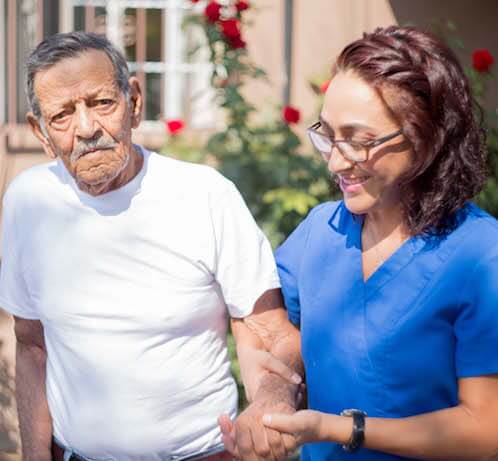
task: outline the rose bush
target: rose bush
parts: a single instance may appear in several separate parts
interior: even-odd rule
[[[488,72],[490,69],[494,61],[494,59],[490,52],[486,49],[478,49],[473,52],[472,57],[472,61],[474,69],[479,72]]]
[[[165,121],[165,124],[168,132],[171,136],[175,136],[179,134],[184,128],[184,121],[180,119],[170,119]]]
[[[273,119],[257,123],[257,114],[268,111],[254,108],[246,99],[243,90],[246,80],[265,77],[265,72],[250,61],[243,32],[247,26],[246,15],[251,8],[249,1],[208,2],[202,14],[191,14],[186,21],[187,27],[200,27],[205,35],[213,66],[211,82],[216,92],[216,102],[226,113],[226,127],[211,135],[203,149],[203,157],[211,159],[220,171],[237,185],[256,219],[274,245],[280,243],[297,225],[314,205],[329,198],[330,188],[326,170],[318,155],[302,155],[300,138],[291,129],[302,119],[299,108],[291,106],[276,108]],[[175,138],[175,147],[180,144]]]
[[[489,178],[483,190],[476,198],[477,204],[496,217],[498,217],[498,107],[489,108],[489,104],[486,103],[488,89],[490,85],[496,85],[493,73],[494,57],[487,48],[476,49],[471,51],[466,48],[463,42],[458,36],[457,28],[452,21],[448,21],[444,24],[436,25],[435,33],[448,42],[451,47],[463,57],[463,66],[469,80],[473,95],[478,104],[476,108],[477,116],[482,119],[485,131],[489,162]],[[488,109],[484,109],[487,105]]]
[[[285,106],[282,111],[282,115],[284,122],[288,124],[292,124],[299,123],[300,119],[300,111],[297,109],[291,106]]]

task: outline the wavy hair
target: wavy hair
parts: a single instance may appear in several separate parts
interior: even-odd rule
[[[377,29],[372,33],[365,33],[362,38],[351,43],[339,54],[332,73],[351,70],[370,84],[379,94],[392,114],[402,126],[404,134],[411,144],[415,157],[414,165],[403,180],[401,186],[405,221],[412,234],[445,235],[457,226],[457,212],[482,189],[488,173],[485,133],[482,124],[482,111],[472,96],[468,81],[456,56],[450,48],[434,36],[413,27],[392,26]]]

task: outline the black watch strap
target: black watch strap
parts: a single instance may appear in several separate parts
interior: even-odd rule
[[[349,452],[353,452],[359,449],[363,445],[365,437],[365,418],[367,415],[366,413],[360,410],[354,409],[348,409],[341,412],[341,416],[345,416],[352,417],[353,421],[353,428],[350,440],[349,439],[348,443],[342,446],[345,451]]]

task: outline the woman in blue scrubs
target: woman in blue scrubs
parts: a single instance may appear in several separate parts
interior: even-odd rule
[[[290,415],[273,414],[264,416],[265,425],[295,436],[305,460],[467,460],[498,459],[498,221],[468,201],[481,189],[486,175],[486,157],[482,130],[475,114],[467,80],[454,54],[438,40],[414,28],[391,27],[380,29],[347,46],[337,60],[319,121],[308,130],[311,138],[343,192],[343,200],[316,206],[276,253],[289,320],[300,327],[305,368],[309,409]]]

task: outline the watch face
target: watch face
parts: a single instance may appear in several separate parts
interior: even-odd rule
[[[342,416],[352,416],[355,414],[359,414],[365,416],[367,416],[367,413],[361,410],[352,408],[353,409],[347,409],[343,410],[340,414]]]

